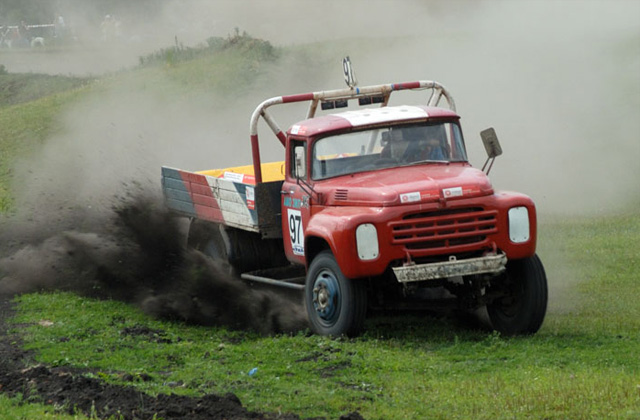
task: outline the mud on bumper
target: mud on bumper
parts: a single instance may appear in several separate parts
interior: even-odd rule
[[[459,260],[452,256],[450,260],[444,262],[424,264],[411,264],[400,267],[394,267],[393,270],[398,282],[403,283],[413,282],[437,279],[486,273],[497,274],[505,270],[507,259],[506,254],[497,254],[474,258]]]

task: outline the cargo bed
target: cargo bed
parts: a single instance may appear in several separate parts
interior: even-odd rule
[[[171,211],[180,215],[224,224],[228,226],[259,233],[266,238],[282,238],[281,222],[280,197],[281,186],[284,179],[284,162],[274,162],[262,164],[263,182],[256,185],[252,165],[195,172],[168,167],[162,167],[162,187],[166,205]]]

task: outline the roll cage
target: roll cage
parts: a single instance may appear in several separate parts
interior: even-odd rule
[[[255,178],[257,184],[262,182],[261,162],[257,126],[261,116],[284,147],[287,138],[267,109],[271,106],[290,103],[309,102],[309,107],[307,113],[307,119],[314,118],[320,103],[322,109],[334,109],[348,106],[348,100],[358,99],[360,105],[380,104],[381,108],[387,106],[392,92],[405,90],[418,91],[431,89],[432,93],[426,105],[437,107],[443,97],[446,101],[449,109],[455,112],[455,103],[453,97],[443,85],[434,81],[417,81],[400,83],[377,85],[362,87],[353,87],[342,89],[274,97],[266,100],[257,106],[252,115],[250,122],[250,137]]]

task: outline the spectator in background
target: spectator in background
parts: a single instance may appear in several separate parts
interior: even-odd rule
[[[7,45],[5,42],[6,35],[9,33],[9,28],[5,29],[4,25],[0,25],[0,48],[6,47],[4,46],[10,47],[10,45]]]
[[[30,46],[31,38],[30,30],[29,27],[24,20],[22,20],[18,28],[18,41],[21,47],[26,47]]]
[[[18,27],[7,27],[7,28],[4,35],[4,41],[8,48],[12,48],[15,46],[19,46],[20,42],[20,35]]]
[[[54,36],[59,39],[64,39],[64,38],[66,34],[66,25],[64,19],[62,15],[58,14],[56,19],[54,21],[54,28],[55,32]]]
[[[121,40],[123,37],[123,28],[122,21],[116,16],[114,16],[114,35],[117,40]]]
[[[111,15],[107,14],[101,24],[102,38],[104,42],[110,42],[113,40],[115,31],[115,23],[113,18]]]

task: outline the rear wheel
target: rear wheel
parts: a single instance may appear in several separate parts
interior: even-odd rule
[[[366,314],[366,289],[363,281],[353,280],[344,276],[331,251],[326,250],[319,253],[312,262],[306,277],[305,302],[312,331],[317,334],[322,335],[338,336],[342,335],[355,336],[362,331]]]
[[[283,249],[282,240],[278,239],[262,239],[259,234],[225,226],[216,223],[197,220],[193,220],[190,227],[188,242],[188,246],[197,249],[213,259],[222,260],[229,264],[235,272],[240,273],[288,265]]]
[[[491,288],[500,290],[504,295],[487,306],[487,311],[493,328],[503,334],[508,335],[532,334],[538,331],[542,324],[546,313],[548,295],[547,280],[543,265],[537,255],[527,258],[509,261],[507,264],[504,282]]]
[[[228,261],[229,248],[228,244],[229,240],[221,225],[216,223],[209,222],[205,222],[198,220],[192,220],[189,231],[188,239],[187,243],[189,247],[197,250],[214,259]]]

